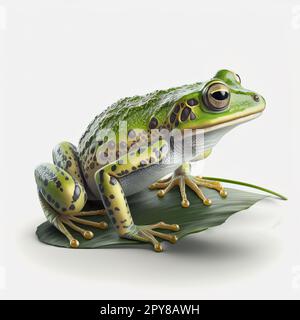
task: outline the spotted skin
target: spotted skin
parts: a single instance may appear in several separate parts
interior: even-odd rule
[[[169,128],[177,128],[180,124],[188,121],[192,121],[197,119],[196,112],[198,106],[199,108],[199,99],[198,99],[194,97],[190,97],[181,100],[176,103],[170,112],[164,124],[164,127]]]
[[[123,236],[132,225],[133,227],[133,222],[128,205],[127,201],[122,189],[121,185],[115,177],[108,174],[106,170],[101,170],[96,176],[96,180],[98,184],[101,197],[107,213],[112,223],[120,236]]]
[[[121,185],[118,180],[119,177],[124,177],[134,170],[138,170],[138,168],[144,168],[158,163],[162,161],[166,155],[164,147],[167,145],[165,141],[159,140],[152,145],[142,150],[143,151],[137,150],[133,158],[128,161],[128,154],[117,161],[104,167],[97,172],[95,177],[101,198],[110,219],[120,237],[124,237],[147,242],[149,240],[147,237],[143,237],[140,233],[139,227],[134,224],[130,211],[127,200]]]
[[[55,147],[52,152],[53,162],[56,165],[60,168],[66,171],[80,183],[84,186],[84,180],[81,171],[78,153],[76,147],[70,143],[68,142],[62,142]]]
[[[39,191],[52,208],[56,210],[58,213],[65,214],[71,214],[80,212],[86,203],[87,197],[85,190],[83,186],[80,182],[76,180],[66,171],[54,164],[46,163],[37,167],[35,171],[35,176],[37,185]]]
[[[66,227],[67,225],[76,231],[81,233],[84,238],[90,239],[94,236],[91,231],[83,229],[74,224],[73,219],[79,219],[78,223],[91,225],[87,222],[76,217],[85,215],[82,210],[87,200],[87,194],[83,182],[78,161],[76,148],[71,144],[64,142],[55,147],[53,151],[53,159],[55,164],[45,163],[38,166],[35,170],[35,178],[42,207],[46,217],[49,221],[69,239],[71,247],[79,247],[79,241],[73,237]],[[92,222],[92,225],[101,229],[107,227],[106,223],[99,224]],[[104,213],[99,210],[99,214]]]
[[[89,187],[89,191],[94,199],[98,199],[99,195],[98,187],[94,178],[96,172],[108,164],[112,164],[112,171],[115,171],[118,165],[123,161],[122,157],[127,156],[131,159],[135,157],[139,157],[140,153],[148,149],[150,143],[155,143],[160,137],[158,129],[156,130],[132,129],[127,132],[127,141],[120,140],[113,144],[109,139],[100,143],[93,151],[93,153],[89,152],[86,159],[81,164],[84,179]],[[128,166],[120,172],[119,171],[115,174],[120,177],[143,168],[146,167],[145,158],[142,162],[135,165]],[[153,163],[153,159],[150,158],[149,161]],[[159,153],[158,149],[154,152]]]

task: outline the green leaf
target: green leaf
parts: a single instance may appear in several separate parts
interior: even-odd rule
[[[158,198],[155,191],[145,190],[128,198],[129,203],[135,223],[139,225],[150,224],[162,221],[169,223],[175,223],[180,225],[181,230],[176,233],[179,239],[189,234],[200,232],[212,227],[220,225],[226,221],[232,214],[247,209],[258,201],[266,197],[266,195],[249,192],[233,189],[227,189],[228,193],[228,197],[223,200],[215,190],[205,189],[206,196],[211,199],[213,203],[210,207],[204,206],[197,196],[191,191],[187,189],[187,193],[190,204],[190,208],[181,208],[179,192],[176,188],[170,192],[163,198]],[[83,240],[79,234],[72,232],[80,242],[80,248],[100,248],[112,246],[137,245],[143,244],[135,241],[119,238],[117,234],[112,227],[107,217],[97,216],[88,219],[100,221],[104,220],[109,223],[109,230],[101,230],[90,228],[96,236],[91,240]],[[62,247],[69,247],[69,242],[59,231],[48,222],[46,222],[37,227],[37,235],[40,241],[50,245]],[[96,204],[88,203],[86,210],[94,209]]]

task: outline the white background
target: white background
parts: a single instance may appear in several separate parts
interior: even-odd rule
[[[117,298],[195,298],[300,298],[300,212],[298,203],[299,193],[299,105],[300,1],[192,1],[159,0],[145,1],[132,0],[92,1],[8,1],[0,3],[1,164],[0,295],[4,298],[87,298],[93,299]],[[37,197],[33,173],[34,167],[41,162],[50,161],[52,147],[64,139],[76,144],[91,119],[105,107],[121,97],[147,93],[153,90],[209,79],[220,67],[235,70],[241,77],[245,87],[258,91],[267,100],[267,109],[261,118],[235,129],[222,139],[205,165],[205,175],[217,176],[243,180],[274,189],[289,196],[289,201],[264,200],[246,212],[233,216],[224,225],[186,238],[174,246],[167,245],[164,254],[156,254],[147,248],[139,249],[73,250],[55,248],[39,243],[35,236],[35,229],[44,219]]]

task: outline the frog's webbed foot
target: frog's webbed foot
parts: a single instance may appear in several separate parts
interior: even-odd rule
[[[72,248],[78,248],[80,244],[78,240],[74,238],[72,234],[70,233],[66,227],[67,225],[71,229],[81,234],[84,239],[89,240],[94,237],[94,233],[90,230],[78,226],[78,224],[83,225],[89,226],[100,229],[107,229],[108,225],[105,221],[98,222],[92,221],[86,219],[78,218],[81,217],[100,215],[104,215],[106,210],[102,210],[94,211],[80,212],[76,214],[68,215],[61,215],[56,217],[56,225],[58,228],[68,239]]]
[[[187,198],[186,191],[185,189],[186,185],[195,192],[197,196],[201,199],[204,205],[210,206],[213,202],[205,196],[200,187],[204,187],[212,189],[218,191],[221,197],[225,198],[228,194],[220,182],[207,180],[199,176],[191,176],[188,169],[180,167],[180,169],[176,170],[173,176],[166,179],[158,181],[149,186],[150,190],[159,189],[157,194],[159,197],[163,197],[171,190],[176,186],[178,186],[180,191],[182,201],[181,202],[182,207],[187,208],[190,204]]]
[[[90,226],[95,228],[102,229],[107,229],[108,225],[105,221],[98,222],[92,221],[86,219],[78,218],[81,217],[103,215],[105,214],[105,210],[89,211],[70,214],[60,214],[50,207],[50,206],[39,194],[42,206],[42,207],[50,223],[54,225],[69,241],[70,247],[74,248],[78,248],[80,243],[71,233],[68,229],[71,229],[81,234],[84,239],[89,240],[94,237],[94,233],[90,230],[85,229],[77,225],[77,224]]]
[[[166,240],[173,244],[177,242],[177,236],[174,234],[165,233],[154,230],[156,229],[160,229],[174,231],[179,231],[180,229],[179,225],[175,224],[167,224],[163,222],[160,222],[155,224],[149,225],[144,225],[140,226],[134,225],[132,229],[127,233],[122,236],[128,239],[151,243],[153,247],[156,252],[162,252],[163,248],[161,244],[157,239],[158,238],[163,239],[161,240]]]

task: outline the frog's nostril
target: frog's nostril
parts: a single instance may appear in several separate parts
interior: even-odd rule
[[[259,95],[255,94],[253,96],[254,101],[259,102],[260,100],[260,99]]]

